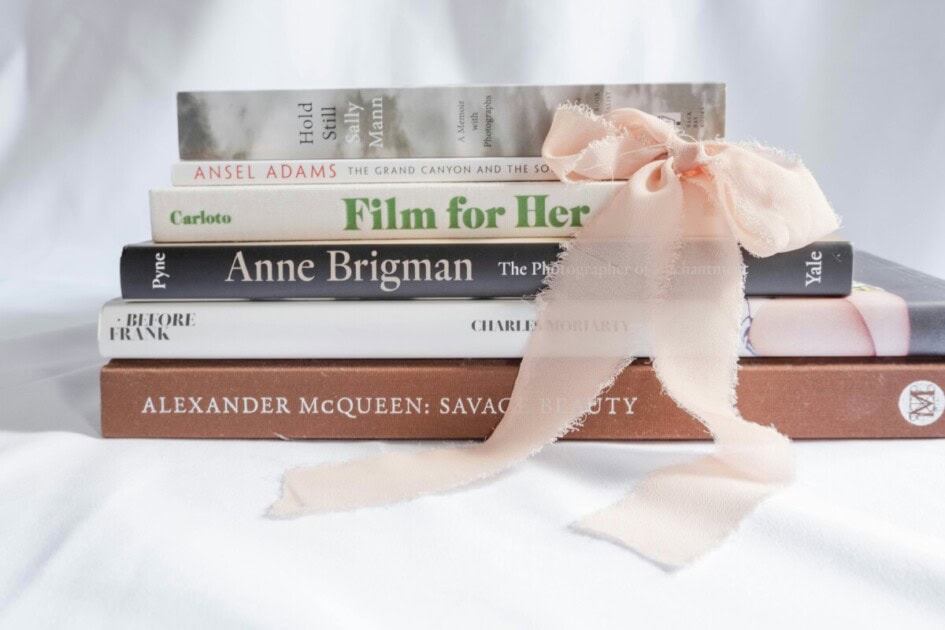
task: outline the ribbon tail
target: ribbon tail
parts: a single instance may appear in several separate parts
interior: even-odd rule
[[[284,475],[282,498],[270,508],[270,516],[287,517],[308,513],[350,509],[392,503],[430,493],[451,490],[497,474],[542,449],[581,422],[599,396],[644,344],[647,274],[649,255],[647,242],[630,243],[630,234],[677,232],[682,200],[679,180],[659,162],[649,166],[634,176],[609,206],[596,214],[575,238],[559,260],[547,290],[540,298],[537,323],[531,334],[505,417],[486,441],[479,445],[430,449],[413,453],[391,452],[357,461],[292,469]]]
[[[793,479],[793,467],[788,440],[771,428],[743,421],[735,406],[739,322],[743,307],[743,263],[735,237],[721,230],[716,239],[683,243],[674,266],[675,271],[665,296],[654,305],[656,315],[650,320],[654,366],[667,394],[708,428],[716,439],[717,449],[713,455],[655,471],[634,488],[632,493],[616,504],[591,515],[576,524],[577,529],[620,543],[663,565],[679,568],[722,542],[761,501]]]
[[[605,385],[611,381],[625,364],[625,359],[599,357],[596,361],[537,358],[523,360],[507,414],[490,438],[480,445],[431,449],[412,453],[393,452],[335,465],[320,465],[287,471],[283,481],[283,495],[269,510],[271,516],[288,517],[317,512],[352,509],[387,504],[410,499],[426,494],[451,490],[497,474],[528,457],[569,430],[580,418]],[[566,392],[569,400],[580,401],[576,404],[558,404],[560,392]],[[557,309],[545,308],[546,318],[553,317]],[[538,413],[542,401],[555,401]],[[575,368],[580,369],[580,375],[570,373]]]

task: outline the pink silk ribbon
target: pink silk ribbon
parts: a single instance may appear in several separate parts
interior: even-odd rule
[[[543,157],[562,180],[628,180],[610,204],[592,215],[560,257],[539,300],[537,323],[529,339],[507,412],[489,439],[480,444],[381,454],[365,460],[298,468],[285,473],[282,498],[270,507],[270,515],[281,517],[386,504],[463,486],[506,470],[579,425],[594,403],[641,348],[646,348],[667,395],[707,427],[717,443],[714,454],[651,472],[626,498],[579,521],[578,529],[624,545],[670,568],[684,565],[722,541],[758,503],[794,478],[789,440],[772,428],[745,421],[736,408],[737,361],[744,292],[744,267],[739,245],[757,257],[799,248],[837,229],[839,221],[809,171],[798,161],[762,146],[684,140],[659,118],[628,108],[598,117],[581,105],[559,108],[543,147]]]

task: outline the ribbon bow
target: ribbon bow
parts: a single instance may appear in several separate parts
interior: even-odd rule
[[[839,222],[810,173],[798,161],[762,146],[686,141],[662,120],[637,110],[623,109],[598,117],[585,107],[568,105],[558,109],[543,148],[543,158],[563,181],[627,179],[611,204],[594,214],[563,251],[538,299],[537,323],[529,339],[506,415],[489,438],[479,445],[382,454],[360,461],[295,469],[285,475],[282,498],[271,507],[270,515],[287,516],[384,504],[456,488],[498,473],[533,454],[577,426],[622,369],[638,356],[649,356],[668,396],[710,429],[717,447],[713,455],[654,471],[619,502],[579,521],[578,528],[627,546],[666,566],[682,566],[721,541],[761,500],[794,478],[788,439],[774,430],[742,420],[735,403],[740,326],[744,297],[744,267],[739,244],[756,257],[799,248],[837,228]],[[566,397],[572,404],[546,404]]]

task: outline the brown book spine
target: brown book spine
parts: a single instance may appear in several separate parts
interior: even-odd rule
[[[517,360],[314,361],[298,360],[113,360],[101,370],[102,434],[107,437],[351,439],[480,439],[489,435],[502,416],[518,370]],[[945,437],[945,398],[940,384],[945,383],[945,362],[919,359],[759,359],[742,361],[738,391],[740,409],[746,418],[773,425],[795,439]],[[664,394],[649,363],[640,361],[627,368],[601,397],[583,425],[566,438],[592,440],[707,439],[705,430]],[[576,405],[564,396],[535,402],[540,405]]]

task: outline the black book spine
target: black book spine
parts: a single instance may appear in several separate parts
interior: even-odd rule
[[[535,295],[559,253],[558,242],[418,242],[376,243],[259,243],[168,245],[149,243],[127,246],[121,256],[122,298],[142,300],[282,299],[291,298],[390,299],[464,297],[468,298],[526,297]],[[744,254],[747,268],[746,291],[747,295],[847,295],[852,284],[852,250],[849,242],[823,241],[795,251],[763,259]]]

